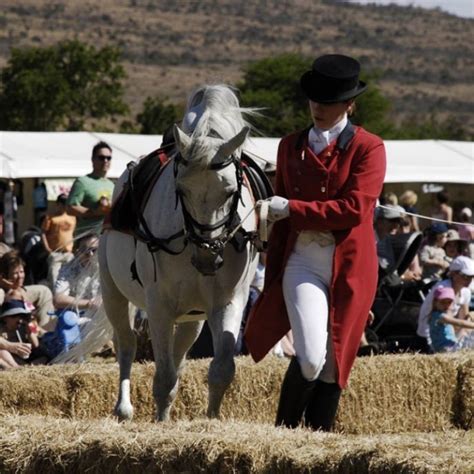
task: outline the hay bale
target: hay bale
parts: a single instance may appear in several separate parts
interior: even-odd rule
[[[26,367],[12,371],[0,371],[0,414],[8,413],[35,414],[41,414],[55,416],[66,416],[69,412],[69,392],[66,379],[61,371],[57,370],[51,371],[48,367]]]
[[[473,352],[432,356],[408,355],[366,357],[357,360],[348,389],[344,391],[336,424],[337,431],[356,434],[440,431],[460,427],[466,429],[472,428],[473,397]],[[0,372],[0,414],[19,413],[34,413],[83,419],[104,418],[112,413],[118,390],[118,368],[116,363],[102,364],[95,363],[76,366],[58,366],[24,369],[12,372]],[[236,420],[273,424],[278,400],[280,386],[288,361],[268,356],[261,364],[255,364],[248,358],[237,358],[236,376],[224,399],[221,415],[223,420]],[[177,398],[171,413],[172,420],[191,420],[205,416],[208,396],[207,375],[209,360],[189,361],[183,372]],[[154,371],[154,364],[135,364],[132,373],[132,402],[135,408],[135,420],[153,421],[155,409],[151,388]],[[32,375],[36,378],[35,386],[44,387],[38,391],[30,391]],[[9,396],[4,387],[14,387],[14,397]]]
[[[452,428],[455,416],[454,411],[458,406],[455,402],[458,388],[457,379],[459,369],[463,356],[453,354],[445,355],[407,355],[369,357],[357,359],[348,387],[343,396],[338,414],[336,429],[351,433],[392,433],[412,431],[439,431]]]
[[[471,472],[474,468],[472,453],[473,432],[461,431],[434,433],[413,433],[400,435],[352,436],[337,434],[314,433],[303,429],[289,430],[256,423],[205,421],[167,423],[163,424],[133,423],[119,424],[109,419],[98,421],[71,421],[34,416],[14,416],[2,418],[0,434],[0,473],[71,472],[108,473],[154,473],[185,472],[190,473],[213,472],[266,472],[285,473],[308,472],[340,472],[349,473],[372,472],[396,473]]]
[[[466,354],[465,359],[460,361],[457,382],[457,389],[455,398],[454,421],[457,426],[463,429],[474,429],[474,358]]]

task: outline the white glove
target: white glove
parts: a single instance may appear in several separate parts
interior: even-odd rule
[[[268,216],[268,220],[271,222],[275,222],[279,220],[284,219],[288,217],[290,212],[289,209],[289,201],[286,199],[279,196],[274,196],[265,200],[269,203]]]

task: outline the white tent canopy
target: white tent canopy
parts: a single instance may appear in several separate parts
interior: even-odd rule
[[[90,157],[92,148],[100,139],[110,144],[113,150],[113,156],[110,177],[119,177],[128,162],[152,151],[160,146],[162,137],[158,135],[142,135],[80,132],[0,132],[0,178],[32,178],[78,177],[91,171]],[[386,141],[387,159],[386,183],[406,182],[474,184],[474,142],[430,140],[417,141]],[[279,139],[275,138],[253,138],[247,150],[251,154],[273,163],[275,162]]]

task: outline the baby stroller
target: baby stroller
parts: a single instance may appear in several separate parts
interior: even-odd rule
[[[377,342],[382,351],[393,352],[417,350],[419,345],[416,333],[419,310],[427,292],[434,282],[414,281],[406,281],[401,278],[415,257],[422,243],[423,237],[422,232],[414,232],[409,234],[399,234],[390,236],[390,242],[395,258],[395,264],[390,268],[379,271],[379,279],[376,297],[372,309],[375,317],[373,325],[368,331],[367,339]]]

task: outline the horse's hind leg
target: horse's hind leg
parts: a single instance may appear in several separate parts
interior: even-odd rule
[[[106,234],[101,240],[101,245],[104,246],[99,253],[99,260],[103,301],[106,313],[114,329],[114,339],[120,371],[120,382],[118,398],[114,411],[115,415],[121,420],[128,420],[132,418],[133,414],[133,407],[130,400],[130,377],[132,364],[135,358],[136,350],[136,337],[132,328],[132,321],[130,321],[128,300],[123,295],[116,286],[109,272],[105,251],[106,239]]]

